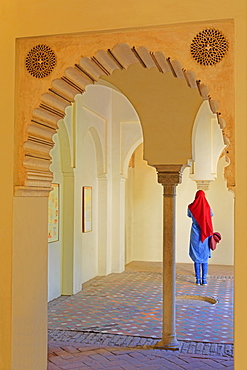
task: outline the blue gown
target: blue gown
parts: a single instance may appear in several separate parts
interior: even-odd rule
[[[193,216],[190,210],[188,208],[188,217],[192,217],[192,222],[190,238],[189,255],[194,262],[203,263],[207,263],[209,258],[211,257],[211,250],[209,246],[209,238],[211,237],[206,238],[203,242],[201,242],[200,237],[200,227],[199,225]],[[211,212],[211,218],[213,215],[211,210]]]

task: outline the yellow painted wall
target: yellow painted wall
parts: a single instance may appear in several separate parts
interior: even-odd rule
[[[11,367],[4,366],[3,369],[19,370],[24,369],[46,369],[46,354],[47,348],[45,339],[47,335],[47,286],[46,282],[48,273],[47,268],[48,253],[47,252],[47,225],[48,203],[47,198],[37,197],[16,197],[14,200],[14,223],[12,273],[12,358]]]
[[[12,315],[19,310],[15,306],[16,300],[11,301],[11,296],[16,294],[14,281],[17,277],[12,278],[12,257],[19,245],[23,245],[26,236],[19,236],[18,245],[12,241],[13,207],[13,182],[14,122],[15,94],[23,93],[14,89],[15,59],[15,38],[20,37],[25,37],[52,34],[60,34],[87,31],[168,24],[183,22],[205,21],[219,19],[232,18],[235,22],[235,58],[236,68],[235,72],[236,86],[236,202],[235,209],[236,213],[235,222],[236,227],[235,272],[235,365],[237,370],[244,370],[246,363],[242,360],[245,349],[245,336],[247,329],[247,275],[246,263],[247,259],[246,246],[246,170],[247,166],[246,149],[246,15],[246,0],[235,1],[227,0],[200,2],[193,0],[184,1],[158,0],[115,1],[109,0],[102,1],[98,0],[91,2],[83,0],[56,1],[52,0],[41,1],[35,0],[2,0],[0,4],[0,20],[1,54],[5,57],[0,58],[1,82],[0,96],[1,106],[1,126],[0,145],[1,149],[0,164],[1,171],[0,194],[1,213],[0,232],[1,237],[0,250],[1,255],[0,270],[0,297],[2,302],[0,320],[0,368],[4,370],[14,369],[17,359],[15,354],[20,353],[19,345],[30,344],[28,358],[19,357],[19,366],[25,365],[25,370],[44,370],[46,335],[29,331],[33,336],[32,344],[26,335],[21,343],[13,337],[13,360],[11,364],[11,346],[12,336],[16,335],[12,328]],[[28,228],[30,219],[20,219],[15,217],[14,239],[17,228]],[[30,232],[31,242],[40,246],[40,236],[35,226]],[[40,311],[40,317],[44,314],[43,307],[40,303],[40,292],[38,288],[33,298]],[[43,229],[47,219],[44,206],[42,205],[43,213],[38,217]],[[45,273],[41,273],[38,286],[46,286],[46,280]],[[25,210],[28,214],[34,212],[33,205],[29,205],[27,200],[22,202],[26,202]],[[19,283],[25,283],[25,278],[17,269],[13,273],[18,273]],[[32,306],[26,306],[26,312],[34,320]],[[35,263],[28,260],[26,267],[32,270]],[[41,359],[38,365],[33,367],[35,357]],[[15,206],[14,211],[20,211],[21,204]]]

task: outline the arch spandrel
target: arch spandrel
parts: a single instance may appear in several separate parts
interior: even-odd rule
[[[126,95],[139,113],[145,127],[144,139],[146,158],[150,164],[158,165],[166,163],[186,163],[191,157],[191,139],[188,134],[192,131],[193,120],[203,98],[209,100],[212,111],[218,110],[217,104],[208,95],[208,88],[197,80],[193,72],[182,69],[180,62],[166,57],[162,51],[151,52],[143,46],[131,47],[127,44],[118,43],[110,49],[97,51],[94,56],[82,58],[72,66],[65,66],[63,76],[59,78],[54,74],[55,79],[47,79],[50,81],[49,88],[42,92],[39,99],[39,106],[33,107],[30,122],[28,116],[17,110],[18,132],[18,152],[16,158],[17,167],[15,179],[15,195],[20,196],[48,196],[53,175],[50,170],[51,159],[48,151],[52,148],[51,137],[57,130],[58,121],[65,116],[65,108],[74,101],[76,95],[84,93],[87,85],[95,83],[97,79],[123,72],[136,72],[141,75],[142,80],[138,82],[138,89],[143,93],[132,97],[133,91],[128,87]],[[21,76],[18,80],[17,88],[24,87],[27,77],[23,71],[18,70]],[[37,91],[42,90],[42,86],[48,86],[48,81],[40,82]],[[32,91],[35,95],[37,84],[32,80]],[[144,91],[148,96],[148,104],[144,104]],[[37,96],[32,96],[31,101],[37,103]],[[172,128],[171,120],[176,122],[176,129]],[[166,146],[164,146],[163,136],[167,137]],[[165,120],[165,116],[169,116],[169,126]],[[154,110],[158,119],[152,119]],[[184,125],[181,120],[185,121],[185,116],[189,118]],[[180,143],[179,149],[174,149],[178,142]],[[153,145],[156,149],[156,153],[150,149]],[[130,86],[134,84],[130,80]],[[161,128],[161,134],[157,134]],[[26,91],[25,95],[28,102]]]
[[[185,80],[176,78],[170,73],[160,73],[157,68],[145,69],[136,64],[131,66],[126,70],[117,70],[110,76],[102,78],[116,86],[128,99],[132,104],[137,112],[140,119],[143,131],[144,141],[144,158],[150,165],[165,164],[186,164],[192,157],[191,145],[193,124],[197,113],[203,101],[197,90],[189,88]]]

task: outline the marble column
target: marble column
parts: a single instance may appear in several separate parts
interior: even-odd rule
[[[162,340],[157,345],[157,347],[161,348],[177,350],[180,347],[176,338],[175,321],[176,289],[176,276],[175,253],[175,224],[176,220],[175,216],[176,202],[176,186],[182,181],[182,175],[183,165],[157,165],[156,168],[158,176],[158,182],[162,184],[164,193],[163,202],[163,321]]]

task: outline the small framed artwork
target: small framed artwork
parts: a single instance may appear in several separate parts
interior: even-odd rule
[[[58,241],[59,239],[59,184],[52,184],[52,190],[49,195],[48,202],[48,241],[49,243]]]
[[[82,230],[84,233],[92,231],[92,187],[86,186],[85,185],[82,189]]]

